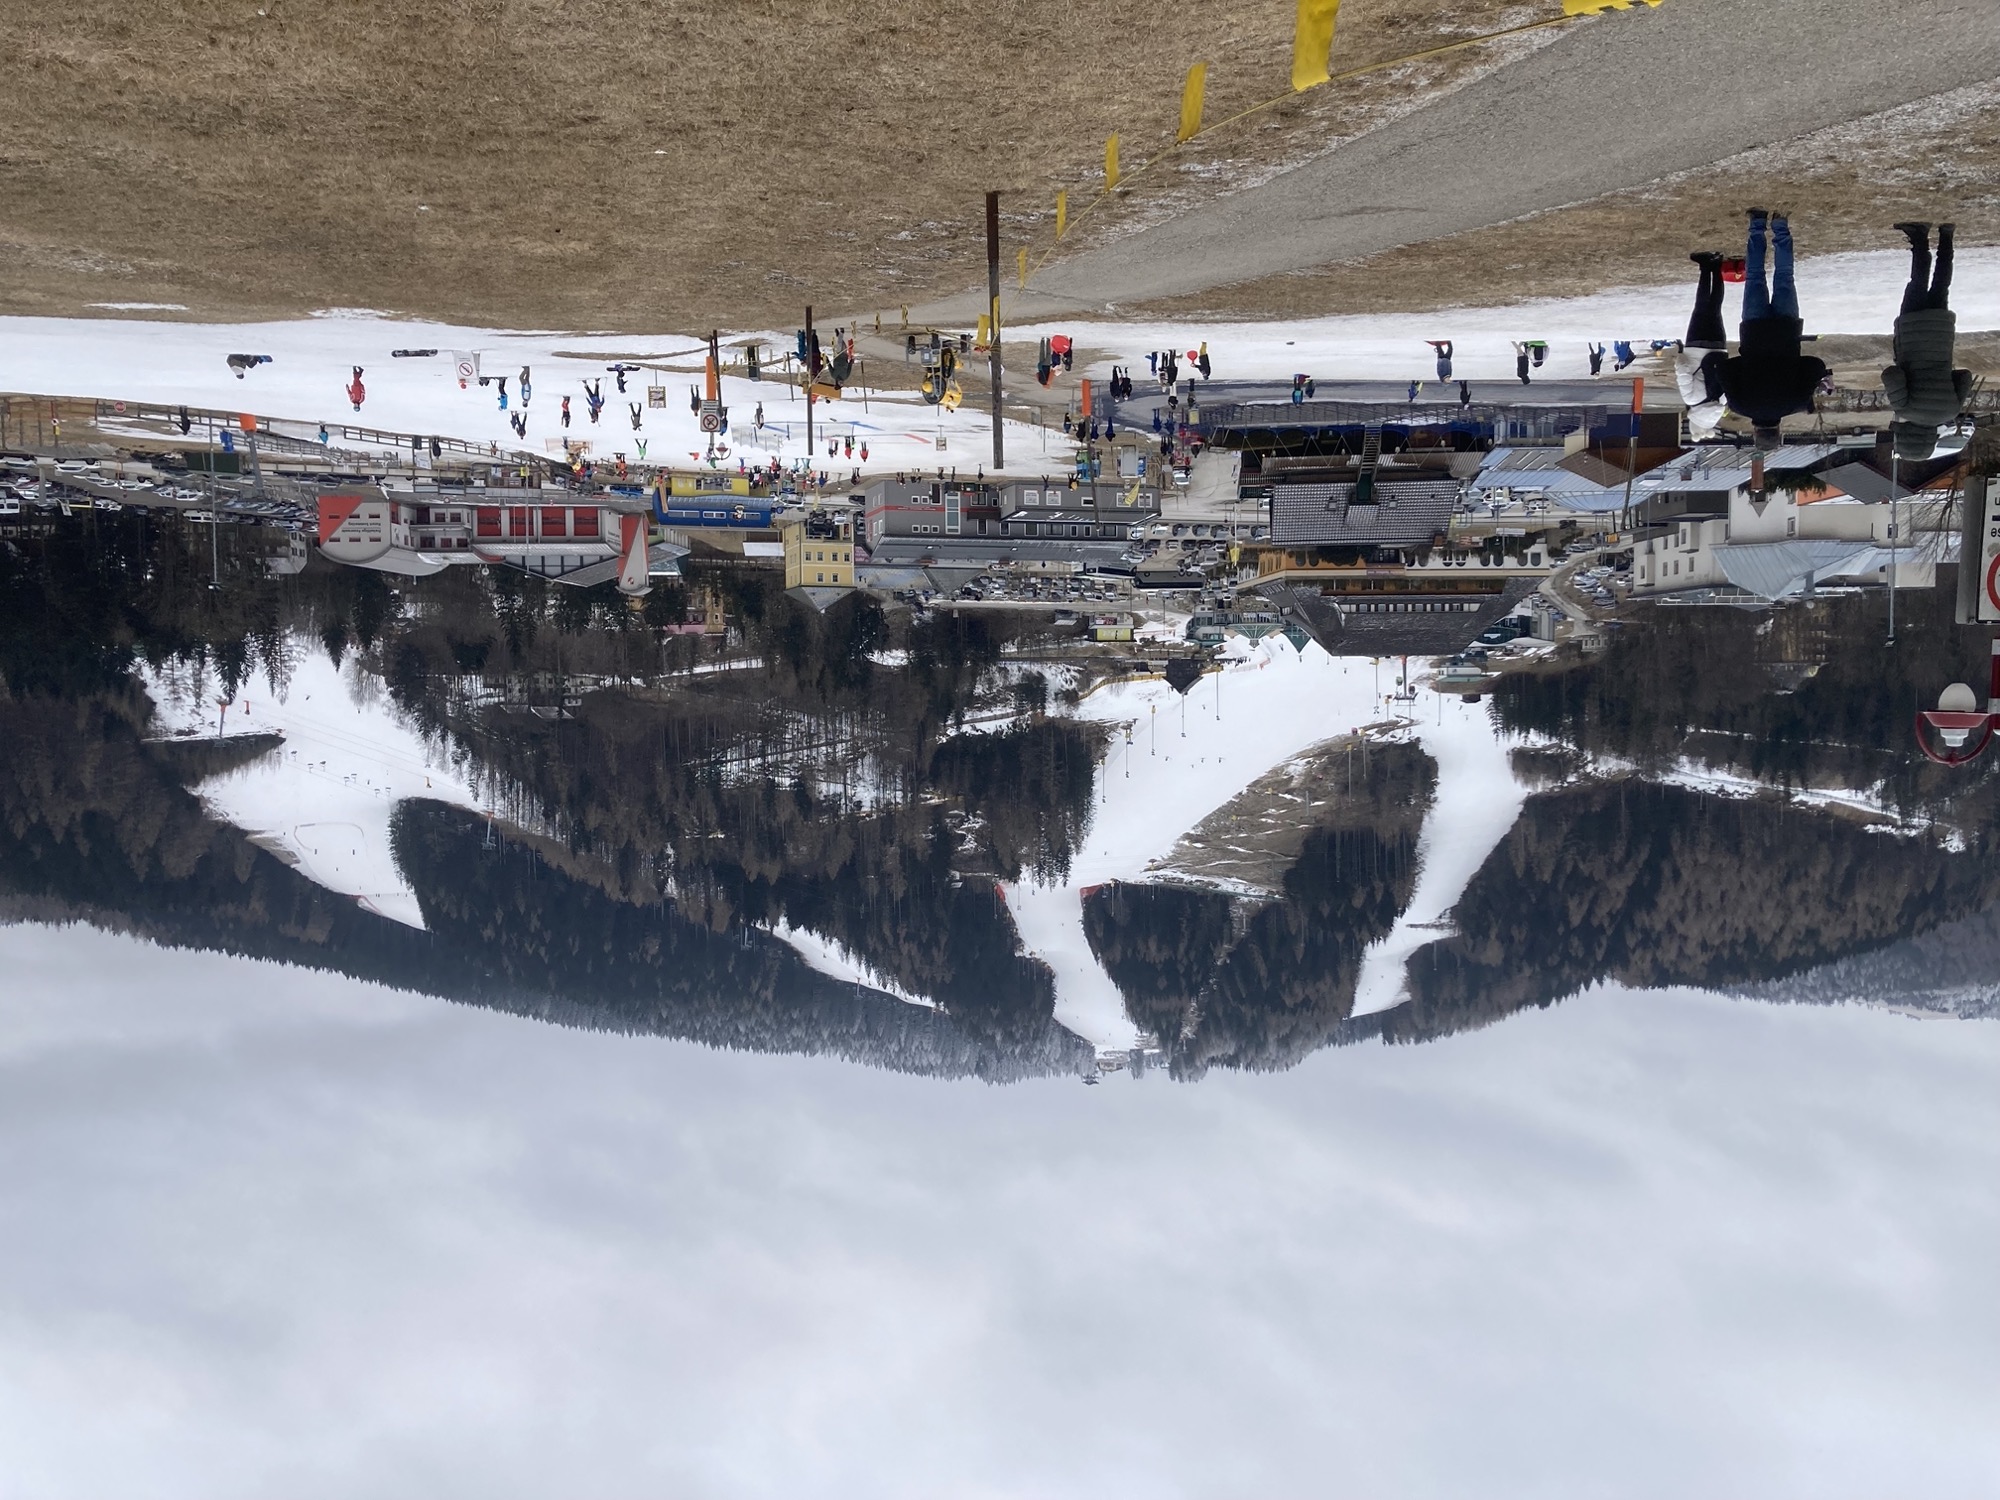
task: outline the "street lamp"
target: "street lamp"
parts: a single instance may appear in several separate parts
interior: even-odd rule
[[[1988,702],[1984,712],[1979,709],[1973,688],[1959,681],[1944,688],[1936,709],[1919,711],[1914,730],[1919,748],[1934,763],[1949,766],[1965,765],[1980,756],[1993,739],[1996,719],[2000,719],[2000,640],[1994,641]],[[1932,747],[1933,735],[1941,749]]]

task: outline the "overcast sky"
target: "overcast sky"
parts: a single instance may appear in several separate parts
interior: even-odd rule
[[[0,927],[0,1492],[7,1500],[715,1496],[1864,1496],[1989,1497],[1999,1491],[2000,1026],[1604,991],[1444,1044],[1325,1052],[1288,1075],[991,1087],[578,1033],[271,966],[159,950],[90,931]]]

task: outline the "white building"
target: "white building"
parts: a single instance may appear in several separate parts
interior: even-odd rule
[[[1728,490],[1725,514],[1685,514],[1664,532],[1634,545],[1632,595],[1636,598],[1700,589],[1734,589],[1771,601],[1797,596],[1822,583],[1888,584],[1892,567],[1897,587],[1933,587],[1937,562],[1948,559],[1952,541],[1941,496],[1926,494],[1880,503],[1864,503],[1837,492],[1802,495],[1768,489],[1757,495],[1745,481]]]

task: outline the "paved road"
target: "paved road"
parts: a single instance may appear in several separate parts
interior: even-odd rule
[[[1106,247],[1048,267],[1006,316],[1012,323],[1065,311],[1109,309],[1122,302],[1201,292],[1212,287],[1359,257],[1482,227],[1640,184],[1735,153],[2000,75],[2000,14],[1989,0],[1668,0],[1658,10],[1636,9],[1578,24],[1548,47],[1316,161]],[[983,297],[965,297],[919,310],[925,318],[967,317],[984,307]]]

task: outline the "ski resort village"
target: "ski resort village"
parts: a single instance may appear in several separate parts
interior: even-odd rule
[[[658,0],[77,1],[16,18],[0,94],[0,1238],[0,1500],[905,1497],[1928,1500],[1999,1495],[2000,714],[2000,18],[1985,0],[1240,0],[1197,6]]]

